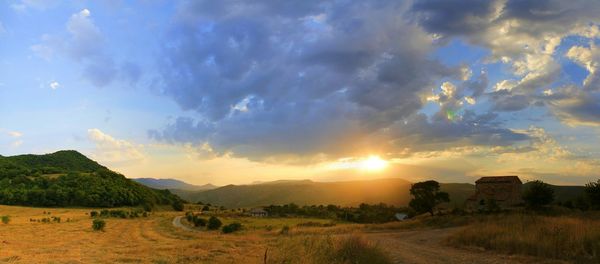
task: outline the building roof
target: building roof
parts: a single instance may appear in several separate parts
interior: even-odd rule
[[[482,183],[517,183],[522,184],[522,183],[518,176],[489,176],[487,177],[483,177],[476,181],[477,184]]]
[[[267,213],[267,211],[266,211],[262,208],[252,208],[249,213]]]

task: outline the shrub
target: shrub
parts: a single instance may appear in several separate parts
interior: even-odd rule
[[[90,217],[94,218],[98,216],[98,212],[96,211],[91,211],[90,213]]]
[[[232,233],[238,231],[242,229],[242,224],[237,222],[235,222],[230,224],[222,227],[222,232],[227,234],[228,233]]]
[[[172,208],[176,211],[183,211],[184,209],[184,203],[182,201],[178,200],[177,200],[172,203]]]
[[[217,230],[222,226],[222,222],[217,217],[213,216],[211,216],[208,221],[208,222],[207,226],[209,230]]]
[[[290,228],[290,227],[286,225],[284,226],[283,226],[280,232],[281,235],[285,235],[289,234]]]
[[[104,231],[104,230],[106,223],[104,220],[98,219],[94,219],[92,223],[92,227],[94,231]]]
[[[153,204],[149,203],[145,203],[141,206],[143,206],[143,210],[146,212],[151,212],[154,206]]]
[[[207,220],[203,218],[201,218],[197,216],[193,216],[193,220],[192,221],[194,225],[194,226],[199,227],[203,227],[207,225]],[[218,229],[218,226],[217,228],[214,229]]]
[[[7,224],[10,222],[10,216],[6,215],[5,215],[1,217],[2,223]]]

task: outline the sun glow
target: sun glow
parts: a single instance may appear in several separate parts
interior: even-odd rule
[[[353,169],[365,171],[370,172],[375,172],[384,170],[388,165],[388,161],[385,160],[376,155],[372,155],[365,158],[347,158],[341,159],[329,165],[328,167],[335,170],[342,169]]]
[[[378,156],[370,156],[366,159],[361,162],[359,167],[364,170],[371,171],[379,171],[384,169],[388,166],[388,162],[382,159]]]

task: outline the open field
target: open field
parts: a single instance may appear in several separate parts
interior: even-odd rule
[[[329,224],[330,220],[302,218],[276,218],[222,217],[223,223],[240,222],[246,227],[241,232],[227,235],[217,231],[209,231],[192,228],[183,217],[181,224],[187,228],[173,226],[174,219],[182,216],[184,212],[162,211],[154,212],[147,217],[129,219],[107,218],[105,232],[92,231],[89,213],[92,209],[56,208],[51,209],[8,206],[0,206],[0,215],[10,215],[9,224],[0,224],[0,263],[241,263],[264,263],[266,250],[268,263],[346,263],[348,259],[366,257],[369,261],[361,263],[566,263],[560,260],[537,259],[532,257],[505,255],[480,249],[466,249],[448,244],[447,239],[463,232],[461,227],[441,227],[437,221],[448,221],[443,219],[432,222],[423,221],[378,225],[339,223],[331,227],[297,227],[301,223],[311,222]],[[62,218],[60,223],[45,223],[31,222],[30,219],[48,218],[53,216]],[[290,233],[280,234],[283,226],[290,226]],[[466,221],[458,220],[452,225],[465,225]],[[481,219],[477,219],[472,225],[483,223]]]

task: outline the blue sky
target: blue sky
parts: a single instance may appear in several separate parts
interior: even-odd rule
[[[598,17],[600,6],[596,1],[480,1],[476,0],[354,1],[59,1],[13,0],[0,3],[0,113],[0,154],[47,153],[62,149],[76,149],[131,177],[179,178],[194,183],[244,183],[260,180],[303,178],[322,180],[387,177],[433,178],[445,181],[469,182],[482,175],[511,174],[563,184],[581,184],[600,178],[600,77],[596,76],[600,65]],[[346,171],[348,161],[362,164],[374,157],[386,161],[386,168],[375,171]]]

